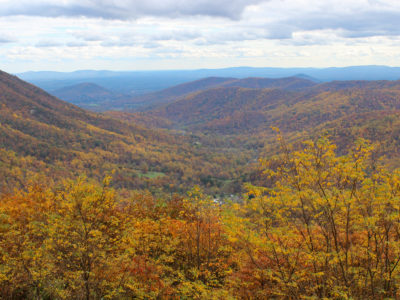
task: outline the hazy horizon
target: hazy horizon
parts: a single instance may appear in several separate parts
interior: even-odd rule
[[[201,68],[188,68],[176,69],[172,68],[168,69],[103,69],[99,68],[87,69],[74,69],[68,70],[46,69],[39,69],[35,70],[31,69],[19,72],[10,72],[6,70],[2,69],[3,71],[14,74],[19,74],[33,72],[46,72],[69,73],[91,71],[99,72],[103,71],[108,72],[152,72],[175,71],[188,71],[211,70],[219,70],[241,68],[267,69],[269,68],[274,69],[317,69],[315,70],[332,69],[352,68],[361,67],[379,67],[396,68],[400,68],[400,64],[398,65],[356,65],[338,66],[316,67],[305,66],[293,67],[281,67],[259,66],[252,66],[246,65],[234,66],[230,66],[218,68],[209,67]]]

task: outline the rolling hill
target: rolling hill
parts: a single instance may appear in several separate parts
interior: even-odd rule
[[[317,85],[317,83],[309,79],[302,78],[298,77],[273,78],[268,78],[250,77],[248,78],[238,79],[228,82],[223,83],[221,86],[232,87],[237,87],[258,89],[263,88],[272,88],[290,91],[301,90]]]
[[[118,101],[114,102],[107,106],[108,109],[115,110],[126,110],[130,111],[141,110],[148,110],[153,108],[156,106],[173,102],[197,92],[205,91],[210,89],[214,89],[220,87],[235,87],[259,89],[262,88],[273,88],[288,91],[297,91],[309,88],[318,84],[308,79],[293,77],[273,79],[269,78],[259,78],[255,77],[239,79],[235,78],[209,77],[176,86],[156,92],[136,97],[129,100]]]
[[[368,66],[335,67],[327,68],[268,68],[238,67],[219,69],[179,70],[149,71],[126,71],[82,70],[71,72],[52,72],[46,71],[21,73],[17,74],[20,78],[44,89],[50,91],[64,87],[85,82],[92,82],[118,93],[133,95],[140,95],[157,91],[171,87],[180,84],[208,77],[242,78],[253,77],[275,78],[292,77],[294,76],[318,81],[327,82],[337,80],[341,81],[358,80],[396,80],[400,79],[400,68],[396,67],[378,66],[372,65]]]
[[[154,110],[152,114],[168,119],[176,123],[192,129],[203,129],[215,122],[229,119],[233,122],[238,122],[243,125],[239,128],[233,124],[229,124],[231,134],[237,132],[244,130],[249,130],[258,128],[265,121],[264,112],[271,110],[275,105],[283,100],[290,99],[293,93],[281,90],[265,89],[248,89],[236,87],[220,87],[190,95],[180,100]],[[250,122],[245,118],[243,113],[251,113]],[[231,119],[236,116],[235,120]],[[237,116],[238,112],[241,116]]]
[[[224,83],[233,81],[236,79],[231,78],[209,77],[187,83],[185,83],[155,92],[132,98],[132,99],[116,102],[108,107],[112,109],[118,108],[122,108],[126,110],[132,110],[153,107],[154,105],[172,102],[186,95],[197,91],[206,90],[213,87],[220,85]]]
[[[324,83],[299,91],[287,91],[276,89],[253,89],[233,87],[221,87],[195,93],[177,101],[154,109],[147,113],[153,117],[161,117],[172,122],[169,126],[195,132],[220,136],[225,136],[229,139],[237,139],[236,147],[250,139],[266,142],[267,148],[264,152],[268,155],[274,152],[274,133],[271,127],[278,127],[291,142],[300,141],[308,137],[315,137],[327,134],[335,141],[339,148],[339,152],[343,153],[359,138],[365,138],[379,144],[379,157],[385,157],[384,161],[393,167],[400,166],[400,152],[398,151],[400,143],[400,81],[348,81]]]
[[[106,103],[117,101],[122,99],[127,98],[127,96],[117,93],[108,90],[96,84],[92,83],[81,83],[75,85],[64,87],[51,92],[51,94],[60,99],[84,108],[94,110],[102,110],[102,106],[108,104]]]
[[[87,111],[60,100],[33,86],[0,71],[0,201],[1,293],[4,299],[56,298],[88,299],[95,298],[145,298],[222,299],[239,297],[245,299],[292,297],[297,299],[303,296],[326,298],[352,296],[371,299],[397,295],[395,288],[387,288],[387,278],[397,278],[399,240],[399,218],[400,174],[392,169],[400,166],[400,82],[337,82],[314,84],[298,89],[293,79],[279,83],[257,79],[230,81],[193,92],[171,103],[160,104],[148,112],[134,113],[116,111],[99,114]],[[105,174],[112,174],[115,189],[108,189],[108,180],[96,184],[82,179],[66,182],[60,179],[87,176],[100,182]],[[277,142],[270,126],[280,127],[285,139]],[[359,137],[368,138],[377,144],[372,147],[357,143]],[[328,134],[338,147],[325,139],[303,142]],[[266,157],[260,168],[254,167],[261,155]]]
[[[0,180],[3,188],[16,186],[30,178],[43,175],[54,180],[83,175],[99,179],[114,170],[114,182],[118,187],[163,189],[176,190],[184,190],[196,183],[201,183],[201,178],[216,177],[231,180],[236,170],[227,168],[234,153],[210,152],[208,148],[193,146],[193,137],[175,134],[159,130],[150,130],[130,122],[121,121],[107,116],[89,112],[54,97],[40,89],[6,73],[0,72],[0,152]]]
[[[1,101],[0,145],[3,152],[0,167],[4,178],[12,178],[7,185],[17,182],[19,177],[29,177],[33,174],[52,174],[54,178],[69,177],[84,173],[91,177],[100,178],[107,172],[115,170],[114,176],[119,187],[156,187],[182,191],[196,183],[201,183],[214,192],[229,183],[225,191],[237,190],[254,170],[250,163],[256,161],[264,144],[272,145],[275,136],[270,127],[278,127],[293,141],[302,139],[306,136],[316,136],[325,132],[331,135],[342,150],[357,137],[365,137],[377,142],[384,142],[384,153],[393,158],[398,156],[396,146],[400,136],[398,117],[400,109],[400,81],[337,81],[325,83],[316,83],[310,80],[296,77],[279,79],[251,78],[240,79],[228,78],[208,78],[177,86],[152,95],[154,102],[152,109],[145,112],[133,113],[117,111],[100,114],[89,112],[58,99],[31,85],[5,73],[1,73],[0,79]]]
[[[334,82],[315,85],[296,91],[291,90],[275,89],[228,87],[220,87],[194,93],[179,100],[156,108],[150,112],[153,116],[157,116],[165,118],[188,129],[197,130],[207,130],[230,134],[268,130],[272,125],[291,131],[309,129],[328,121],[332,121],[348,115],[369,112],[390,111],[400,109],[400,81],[350,81],[348,82]]]

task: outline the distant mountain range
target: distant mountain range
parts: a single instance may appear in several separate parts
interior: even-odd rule
[[[183,83],[192,81],[207,77],[225,77],[236,78],[259,77],[272,78],[295,77],[324,82],[336,80],[396,80],[400,79],[400,67],[374,66],[352,66],[354,67],[330,68],[262,68],[240,67],[217,69],[182,70],[160,71],[126,71],[122,72],[114,71],[104,71],[84,70],[72,72],[28,72],[15,74],[20,78],[36,85],[50,92],[64,87],[86,82],[95,83],[111,91],[134,96],[157,91]]]
[[[141,96],[134,97],[131,99],[125,99],[121,101],[116,101],[110,104],[109,109],[128,110],[146,110],[150,109],[156,105],[173,102],[183,97],[196,92],[218,87],[237,87],[258,89],[271,88],[286,90],[299,90],[314,86],[318,83],[306,79],[294,77],[273,79],[267,78],[246,78],[242,79],[218,77],[209,77],[191,82],[182,84],[159,91]]]
[[[112,102],[124,99],[126,99],[128,96],[111,91],[93,83],[81,83],[75,85],[64,87],[51,92],[51,94],[57,97],[62,100],[66,101],[86,109],[95,110],[102,110],[102,106],[109,102]]]

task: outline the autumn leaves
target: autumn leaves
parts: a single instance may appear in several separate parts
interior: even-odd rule
[[[256,296],[279,297],[297,298],[308,297],[341,299],[348,298],[366,299],[389,298],[397,298],[400,279],[399,269],[400,245],[400,173],[390,172],[377,166],[377,162],[371,159],[373,148],[364,141],[360,141],[348,155],[339,157],[334,153],[335,147],[326,138],[315,142],[307,141],[299,152],[289,149],[281,139],[281,155],[264,162],[271,180],[275,182],[272,188],[249,187],[249,193],[254,196],[242,205],[235,205],[237,213],[235,223],[240,225],[231,233],[235,238],[234,243],[243,250],[238,273],[240,280],[236,280],[235,290],[243,298]]]
[[[248,193],[242,201],[233,203],[216,201],[195,187],[184,197],[173,195],[156,198],[146,191],[118,193],[110,188],[107,177],[100,186],[82,178],[55,186],[26,185],[26,190],[2,196],[0,204],[0,292],[3,298],[103,299],[140,298],[232,299],[299,298],[398,298],[400,250],[400,173],[387,171],[373,159],[374,148],[364,141],[359,141],[346,156],[337,156],[334,145],[324,138],[315,142],[309,141],[294,150],[281,139],[281,154],[262,162],[268,181],[263,187],[247,186]]]
[[[156,199],[146,192],[133,193],[124,199],[117,197],[114,191],[108,187],[108,178],[99,186],[81,178],[76,181],[67,181],[58,187],[45,188],[35,185],[29,185],[28,190],[2,197],[0,209],[0,295],[4,298],[100,299],[141,298],[174,297],[178,295],[193,298],[227,293],[221,288],[230,268],[229,244],[223,232],[219,206],[203,195],[199,189],[194,189],[186,200],[176,196],[166,201]]]

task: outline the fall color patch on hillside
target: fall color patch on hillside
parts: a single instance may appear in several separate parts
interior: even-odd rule
[[[24,190],[0,196],[0,295],[5,298],[50,298],[59,299],[140,298],[256,299],[275,298],[360,298],[364,299],[395,298],[399,296],[400,276],[400,244],[399,225],[400,173],[387,171],[374,158],[374,148],[361,139],[348,154],[339,157],[335,153],[335,146],[326,139],[305,142],[297,151],[279,138],[282,153],[263,162],[263,168],[269,179],[263,186],[247,186],[248,193],[240,201],[220,202],[206,195],[196,186],[185,196],[172,195],[156,198],[147,192],[131,192],[121,194],[109,187],[109,177],[100,185],[83,178],[73,181],[68,180],[57,186],[50,186],[27,183]]]

